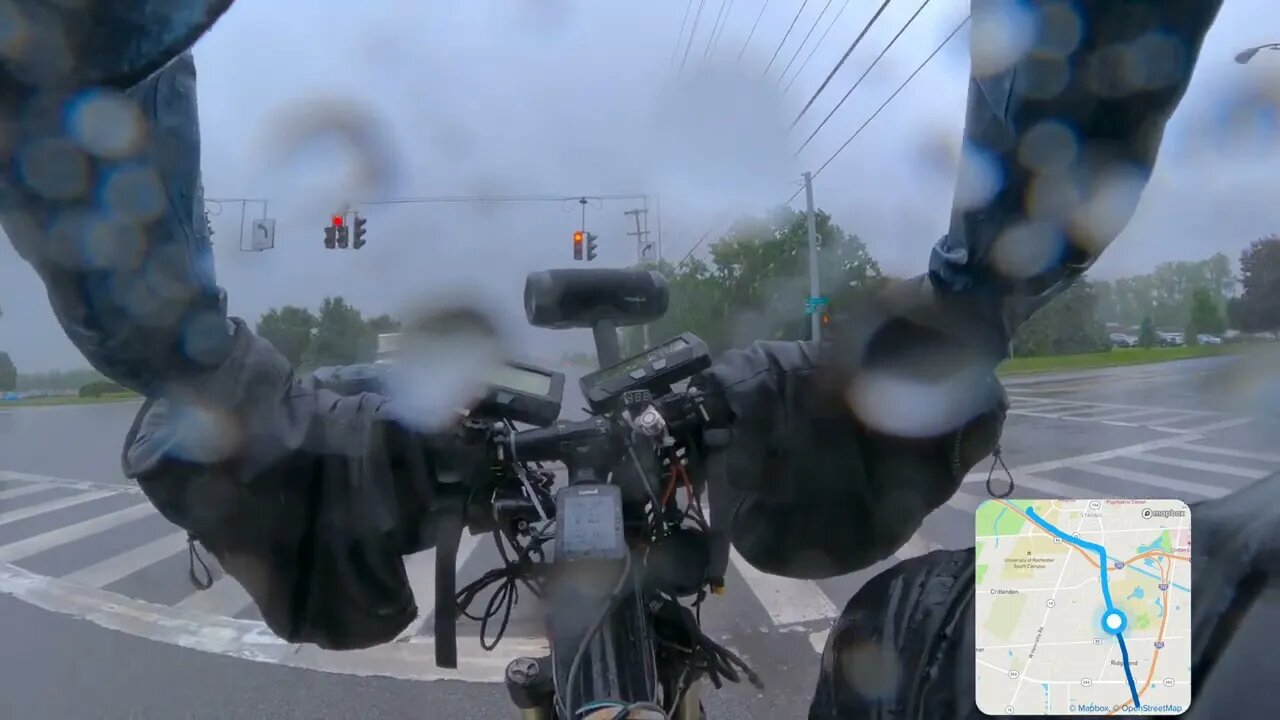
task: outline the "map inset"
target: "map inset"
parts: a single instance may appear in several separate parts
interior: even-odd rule
[[[1191,514],[1186,503],[1171,499],[1053,500],[1001,499],[982,502],[976,513],[975,569],[976,695],[978,707],[988,715],[1173,715],[1185,712],[1191,701]]]

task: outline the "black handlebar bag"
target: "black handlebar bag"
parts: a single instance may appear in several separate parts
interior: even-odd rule
[[[271,631],[289,643],[310,643],[329,650],[359,649],[393,641],[418,613],[401,557],[414,549],[396,520],[397,500],[371,480],[370,458],[351,459],[300,452],[290,453],[269,467],[246,478],[238,462],[202,463],[172,452],[143,468],[129,467],[147,497],[167,519],[187,531],[217,558],[224,571],[245,588]],[[175,417],[184,413],[165,401],[148,401],[126,439],[132,450],[164,437],[185,423]]]

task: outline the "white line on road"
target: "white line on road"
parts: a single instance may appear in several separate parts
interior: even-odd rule
[[[1252,422],[1255,418],[1246,417],[1242,418],[1232,418],[1204,425],[1186,428],[1172,428],[1168,427],[1152,426],[1151,429],[1159,431],[1181,433],[1208,433],[1228,429]]]
[[[178,553],[187,547],[188,536],[185,531],[174,533],[64,576],[65,581],[96,588],[101,588]]]
[[[1133,453],[1132,457],[1144,461],[1202,471],[1251,479],[1260,479],[1272,475],[1271,471],[1261,470],[1221,464],[1196,461],[1179,458],[1157,456],[1146,453]]]
[[[1190,442],[1186,442],[1175,447],[1199,453],[1224,456],[1265,462],[1280,463],[1280,454],[1255,452],[1202,445]]]
[[[55,488],[34,484],[29,484],[0,491],[0,500],[6,500],[16,498],[35,493],[42,492]]]
[[[148,503],[140,503],[127,508],[35,535],[0,547],[0,561],[12,562],[58,546],[78,540],[137,519],[157,514],[156,510]]]
[[[1162,438],[1119,448],[1077,456],[1041,462],[1010,468],[1013,473],[1035,473],[1067,467],[1080,462],[1092,462],[1141,453],[1151,450],[1203,439],[1201,435],[1190,433],[1172,437]],[[963,482],[968,483],[985,482],[988,475],[986,470],[968,473]],[[979,467],[989,467],[990,461],[989,457],[979,463]]]
[[[111,490],[99,490],[86,492],[80,494],[5,512],[0,514],[0,525],[18,521],[46,513],[101,499],[117,493]]]
[[[787,625],[816,620],[830,620],[840,613],[835,605],[817,584],[811,581],[781,577],[765,573],[751,566],[735,549],[730,554],[733,564],[776,625]]]
[[[94,482],[12,471],[0,470],[0,481],[31,483],[43,485],[82,490],[107,489],[119,492],[141,494],[141,490],[136,484]]]
[[[1203,483],[1193,483],[1131,470],[1091,463],[1078,463],[1071,468],[1097,475],[1145,485],[1164,490],[1179,492],[1206,498],[1215,498],[1230,493],[1229,489]]]
[[[252,604],[252,599],[237,580],[229,575],[223,574],[207,589],[197,590],[176,604],[175,608],[186,611],[229,617],[233,617]]]
[[[446,671],[435,666],[433,641],[421,637],[410,643],[392,643],[365,650],[337,652],[319,650],[313,646],[291,646],[270,635],[263,623],[188,612],[176,608],[140,601],[99,589],[71,585],[0,562],[0,592],[45,610],[87,620],[99,626],[150,640],[229,657],[319,671],[369,677],[378,676],[417,681],[451,680],[494,683],[503,681],[506,665],[515,656],[542,656],[548,652],[545,639],[505,637],[497,652],[484,652],[474,642],[459,642],[459,669]]]

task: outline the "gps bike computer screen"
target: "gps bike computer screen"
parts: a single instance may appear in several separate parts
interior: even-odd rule
[[[621,497],[616,486],[593,485],[589,487],[571,486],[558,493],[556,557],[564,560],[583,559],[616,559],[625,557],[626,545],[623,531]]]
[[[509,364],[504,364],[495,372],[491,374],[490,380],[492,385],[507,388],[534,395],[545,396],[551,395],[552,385],[552,375],[514,366]]]

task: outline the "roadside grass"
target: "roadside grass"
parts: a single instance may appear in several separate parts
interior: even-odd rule
[[[1248,346],[1240,345],[1200,345],[1168,348],[1115,348],[1106,352],[1073,355],[1011,358],[1000,365],[997,370],[997,375],[1016,375],[1078,370],[1146,364],[1216,356],[1244,352]]]
[[[94,397],[64,396],[28,398],[20,400],[6,401],[0,400],[0,410],[13,407],[28,407],[99,404],[121,402],[141,399],[140,395],[129,392],[124,393],[112,393]]]

